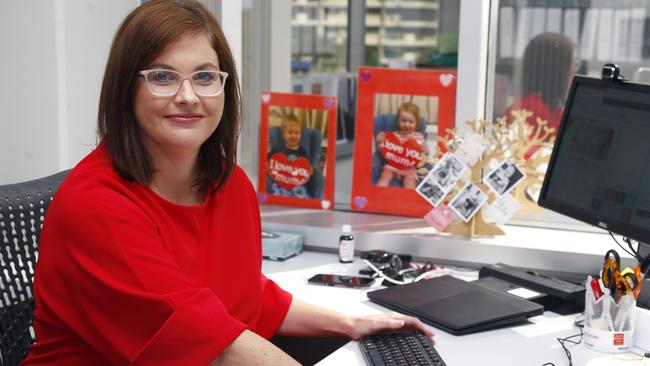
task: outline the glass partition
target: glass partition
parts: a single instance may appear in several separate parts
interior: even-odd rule
[[[493,84],[488,92],[487,117],[493,119],[504,117],[510,120],[512,111],[521,108],[529,110],[533,115],[527,120],[537,127],[537,118],[545,119],[556,132],[559,126],[565,100],[572,77],[577,73],[600,77],[602,65],[611,62],[619,65],[623,74],[633,81],[650,82],[650,69],[646,68],[650,54],[650,34],[646,33],[650,4],[650,0],[609,1],[569,0],[538,0],[532,1],[504,0],[499,2],[497,13],[490,16],[497,21],[495,56]],[[560,216],[546,211],[524,211],[517,216],[523,224],[577,227]],[[533,189],[527,192],[530,199],[535,201],[538,193]],[[545,165],[541,164],[540,170],[545,172]]]
[[[458,49],[459,4],[458,0],[306,0],[291,0],[291,76],[292,92],[327,95],[334,95],[338,97],[336,181],[335,208],[340,209],[349,209],[353,171],[352,156],[356,115],[357,66],[372,66],[405,69],[435,69],[456,70]],[[433,137],[437,130],[435,125],[426,130]]]

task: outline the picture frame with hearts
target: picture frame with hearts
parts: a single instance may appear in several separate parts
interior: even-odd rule
[[[336,124],[338,100],[333,96],[310,95],[286,93],[263,92],[260,97],[261,107],[261,121],[259,150],[258,199],[261,204],[274,204],[298,207],[323,209],[328,210],[333,209],[335,173]]]
[[[429,162],[434,150],[445,150],[445,146],[439,146],[437,137],[445,135],[454,125],[457,76],[453,71],[406,70],[366,67],[361,67],[358,71],[357,107],[355,131],[351,208],[360,211],[386,213],[407,216],[422,217],[431,210],[431,205],[415,189],[432,167]]]

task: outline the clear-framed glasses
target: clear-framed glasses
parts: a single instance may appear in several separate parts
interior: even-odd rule
[[[228,73],[222,71],[210,70],[202,70],[196,71],[188,75],[183,74],[173,70],[165,69],[151,69],[140,71],[138,74],[144,77],[147,88],[153,95],[160,96],[170,96],[174,95],[178,92],[183,81],[189,79],[196,95],[207,97],[220,95],[224,88]]]

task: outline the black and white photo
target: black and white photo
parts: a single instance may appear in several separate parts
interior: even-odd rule
[[[465,164],[452,154],[446,154],[434,167],[430,174],[430,178],[441,187],[443,191],[448,192],[456,183],[468,167]]]
[[[425,179],[416,187],[416,191],[428,201],[435,207],[442,201],[446,194],[446,193],[432,178],[432,173],[429,173]]]
[[[451,202],[449,206],[464,222],[468,222],[476,213],[487,200],[488,197],[486,193],[481,190],[478,186],[471,182],[466,184]]]
[[[484,183],[488,185],[492,190],[500,196],[504,195],[511,191],[524,177],[524,173],[512,162],[507,160],[499,164],[496,169],[495,169],[484,178]]]

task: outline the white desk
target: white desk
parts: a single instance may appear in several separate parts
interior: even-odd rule
[[[543,315],[532,318],[530,323],[518,326],[462,336],[455,336],[435,328],[431,328],[435,334],[436,348],[448,366],[485,365],[533,365],[540,366],[547,362],[551,362],[558,366],[568,364],[567,357],[556,339],[579,333],[571,316],[561,316],[546,311]],[[336,261],[336,255],[313,252],[305,252],[299,256],[283,262],[264,261],[263,270],[267,275],[285,289],[293,293],[296,298],[338,311],[361,315],[388,311],[387,309],[370,302],[365,295],[367,291],[321,286],[307,285],[307,279],[317,273],[355,274],[362,265],[360,260],[356,259],[354,264],[341,264]],[[596,352],[586,348],[584,344],[574,345],[566,343],[572,355],[574,365],[601,366],[626,365],[630,366],[643,365],[650,365],[650,360],[636,361],[623,361],[612,355]],[[352,341],[320,362],[318,366],[366,365],[358,347],[357,342]]]

